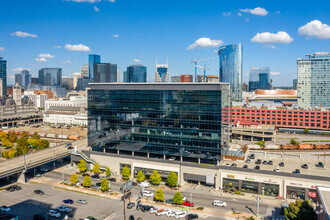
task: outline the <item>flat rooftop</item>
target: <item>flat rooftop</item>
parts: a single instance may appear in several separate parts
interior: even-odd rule
[[[328,216],[330,213],[330,187],[321,187],[317,186],[317,188],[320,199],[321,200],[324,207],[323,208],[324,210],[327,214]]]

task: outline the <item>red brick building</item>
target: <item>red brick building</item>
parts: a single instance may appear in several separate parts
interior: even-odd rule
[[[274,109],[260,108],[232,107],[231,110],[231,122],[236,124],[238,120],[239,121],[247,121],[256,122],[260,124],[274,125],[278,128],[298,128],[303,129],[305,128],[323,130],[330,130],[330,111],[312,110],[306,110],[292,109],[280,108]]]

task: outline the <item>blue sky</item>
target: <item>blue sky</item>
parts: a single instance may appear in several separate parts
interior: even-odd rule
[[[296,78],[296,59],[311,53],[321,51],[330,52],[330,22],[329,3],[325,0],[321,0],[314,4],[309,1],[230,0],[225,1],[219,0],[190,1],[186,0],[117,0],[113,1],[105,0],[34,0],[30,1],[22,0],[2,0],[0,11],[0,57],[7,59],[9,83],[13,83],[13,75],[23,68],[30,69],[31,74],[36,76],[38,69],[45,67],[62,67],[64,76],[71,76],[75,72],[80,72],[80,66],[87,63],[89,53],[101,54],[101,62],[117,63],[121,75],[128,65],[139,63],[147,66],[149,82],[154,80],[155,62],[156,55],[159,63],[165,63],[168,57],[170,76],[184,74],[194,74],[194,68],[190,61],[194,59],[216,58],[199,64],[205,64],[211,69],[207,74],[218,75],[218,57],[215,51],[221,45],[236,43],[243,43],[243,79],[247,82],[249,68],[259,66],[269,66],[273,74],[274,84],[278,86],[292,86],[292,79]]]

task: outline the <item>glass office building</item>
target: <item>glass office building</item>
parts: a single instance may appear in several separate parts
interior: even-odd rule
[[[93,80],[94,78],[94,64],[102,62],[101,61],[100,55],[93,54],[89,54],[89,65],[88,63],[89,71],[89,78]]]
[[[116,64],[106,63],[97,63],[95,64],[94,65],[94,82],[100,83],[111,82],[117,82],[117,66]]]
[[[316,107],[330,107],[330,53],[323,52],[320,52],[308,55],[308,59],[297,59],[298,75],[298,106],[303,108]]]
[[[45,86],[59,86],[59,88],[62,84],[62,69],[60,68],[43,68],[39,70],[38,76],[39,80],[39,84]]]
[[[1,85],[2,83],[2,93],[1,95],[5,97],[7,96],[7,75],[6,73],[7,69],[6,60],[2,60],[4,59],[1,57],[0,58],[0,79],[2,80]]]
[[[258,89],[264,89],[269,90],[267,89],[272,89],[269,80],[270,71],[269,67],[254,67],[249,69],[249,91],[254,91]]]
[[[139,83],[147,82],[147,69],[145,66],[139,65],[131,65],[127,67],[127,70],[125,75],[124,76],[124,82],[141,82]]]
[[[219,56],[219,76],[220,82],[224,82],[229,83],[231,88],[232,94],[231,94],[233,102],[234,101],[242,101],[242,54],[243,50],[242,48],[242,44],[234,44],[232,45],[227,45],[219,48],[218,54]]]
[[[183,84],[165,83],[160,84],[138,83],[112,84],[92,83],[88,92],[88,144],[95,151],[103,151],[112,153],[123,152],[130,152],[146,154],[182,156],[186,158],[197,158],[214,161],[221,159],[221,149],[229,145],[229,106],[230,101],[229,90],[229,84],[221,83],[197,84],[189,83]]]

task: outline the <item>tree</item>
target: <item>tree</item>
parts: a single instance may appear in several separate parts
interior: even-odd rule
[[[298,146],[299,144],[299,142],[294,139],[291,139],[290,142],[291,146],[292,145]]]
[[[17,155],[17,151],[14,149],[10,149],[8,152],[8,158],[12,158],[16,156]]]
[[[183,202],[183,198],[180,192],[176,192],[173,197],[173,203],[176,204],[181,205]]]
[[[30,137],[33,139],[40,139],[40,134],[39,136],[37,132],[36,132]]]
[[[143,172],[141,171],[143,170],[139,170],[136,176],[136,180],[139,182],[141,182],[145,180],[145,176]]]
[[[0,132],[0,140],[3,141],[3,139],[8,139],[8,135],[4,132]]]
[[[286,220],[305,220],[303,219],[313,220],[317,218],[316,215],[316,214],[313,208],[309,203],[308,201],[301,202],[300,200],[296,200],[296,202],[293,202],[289,204],[289,207],[284,209],[284,216]]]
[[[2,142],[2,147],[6,147],[4,148],[10,147],[10,148],[14,146],[14,144],[8,139],[3,139]]]
[[[73,184],[73,185],[77,183],[78,181],[78,176],[76,174],[72,174],[74,175],[71,175],[70,180],[71,184]]]
[[[86,162],[84,160],[80,160],[80,163],[79,161],[78,166],[79,170],[81,173],[86,172],[87,168],[86,166]]]
[[[173,187],[177,186],[178,182],[178,177],[176,173],[172,171],[168,176],[168,178],[166,180],[167,185]]]
[[[121,172],[122,178],[122,179],[127,180],[130,178],[131,174],[130,169],[126,166],[125,165]]]
[[[13,132],[15,131],[11,132],[8,138],[9,141],[14,142],[17,140],[17,136],[15,132]]]
[[[28,133],[25,131],[23,131],[20,136],[20,138],[24,138],[28,139],[29,137]]]
[[[2,157],[4,158],[8,158],[8,152],[10,151],[6,150],[2,152]]]
[[[103,190],[103,192],[108,190],[109,188],[109,181],[108,180],[104,178],[104,179],[101,180],[101,187],[100,188],[102,192]]]
[[[159,189],[155,192],[155,200],[158,201],[164,202],[164,196],[163,189],[161,188]]]
[[[305,132],[306,134],[309,132],[309,128],[305,128],[304,130],[304,134]]]
[[[265,142],[266,141],[260,141],[256,143],[258,145],[262,148],[264,148]]]
[[[109,168],[107,166],[106,169],[106,176],[110,176],[111,174],[111,172]]]
[[[155,185],[159,185],[162,179],[160,175],[157,170],[154,170],[152,175],[150,177],[150,182]]]
[[[91,184],[91,180],[90,177],[86,175],[85,177],[84,175],[84,179],[82,185],[85,187],[90,187],[92,183]]]
[[[96,163],[95,163],[92,170],[93,173],[96,174],[100,173],[100,166]]]

